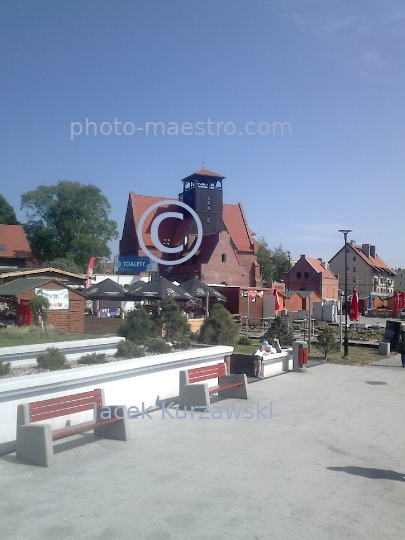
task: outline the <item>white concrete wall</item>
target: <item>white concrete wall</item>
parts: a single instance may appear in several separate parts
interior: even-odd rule
[[[26,403],[103,388],[105,392],[105,405],[124,405],[142,408],[142,402],[145,408],[158,405],[163,401],[179,397],[179,371],[193,367],[215,364],[224,361],[225,356],[231,355],[234,347],[216,346],[121,361],[95,366],[89,366],[54,372],[0,380],[0,453],[15,449],[17,405],[21,403]],[[72,416],[72,424],[93,419],[92,410]],[[64,427],[70,417],[67,416],[51,420],[53,427]]]

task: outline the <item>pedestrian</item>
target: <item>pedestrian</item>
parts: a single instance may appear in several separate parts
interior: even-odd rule
[[[261,378],[262,376],[262,370],[263,358],[264,356],[268,356],[269,354],[266,350],[266,343],[268,346],[268,341],[263,341],[261,347],[256,350],[253,356],[254,366],[254,377],[257,378]]]
[[[401,323],[400,328],[400,330],[398,338],[397,346],[397,350],[401,355],[402,367],[405,368],[405,325]]]

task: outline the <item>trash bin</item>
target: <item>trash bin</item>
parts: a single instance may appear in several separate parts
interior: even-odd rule
[[[293,371],[300,372],[306,372],[306,367],[308,360],[308,350],[306,341],[297,341],[299,340],[293,342]]]
[[[386,356],[390,356],[390,343],[388,342],[380,342],[379,345],[379,355]]]

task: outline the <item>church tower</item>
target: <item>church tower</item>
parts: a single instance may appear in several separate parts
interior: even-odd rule
[[[226,230],[222,217],[223,209],[223,198],[222,181],[225,177],[202,168],[201,170],[183,179],[183,192],[179,194],[179,199],[192,208],[197,214],[201,221],[203,229],[203,236],[216,233]],[[193,234],[197,232],[195,221],[189,232]]]

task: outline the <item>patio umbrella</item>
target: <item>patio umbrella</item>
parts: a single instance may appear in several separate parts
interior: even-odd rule
[[[356,289],[354,289],[353,292],[352,300],[351,301],[349,314],[351,322],[352,321],[358,321],[359,319],[358,299],[358,294]]]
[[[401,294],[400,299],[400,305],[401,309],[404,309],[405,307],[405,292],[404,290]]]
[[[394,291],[393,300],[393,315],[396,316],[398,315],[399,311],[399,296],[398,291]]]
[[[126,292],[131,292],[141,285],[145,284],[146,282],[142,280],[139,280],[125,287]]]
[[[220,301],[226,301],[226,297],[213,288],[201,281],[196,277],[195,277],[187,281],[182,284],[181,287],[188,292],[195,298],[206,298],[206,315],[209,316],[209,297],[215,298]]]
[[[131,292],[127,292],[126,299],[131,299],[144,300],[148,299],[155,300],[160,300],[168,298],[181,301],[188,301],[193,299],[192,295],[180,287],[175,285],[171,282],[163,277],[159,277],[149,282],[140,282]]]
[[[123,287],[114,281],[108,278],[103,281],[99,283],[94,285],[89,288],[82,291],[88,299],[105,300],[115,300],[122,301],[126,299],[125,295],[125,291]]]
[[[372,295],[370,292],[369,299],[369,308],[367,309],[372,310],[374,309],[374,305]]]
[[[274,307],[275,311],[281,310],[280,309],[280,302],[278,293],[277,289],[275,289],[273,290],[274,302]]]

